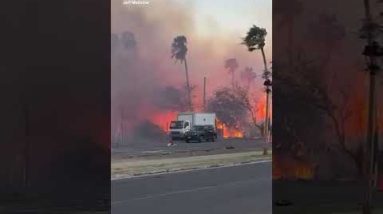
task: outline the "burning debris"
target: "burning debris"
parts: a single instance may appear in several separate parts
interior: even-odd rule
[[[273,171],[272,173],[273,179],[302,180],[309,180],[314,179],[316,166],[312,163],[306,160],[302,160],[293,158],[289,156],[277,155],[273,154],[273,163],[272,165]]]
[[[226,126],[224,123],[218,120],[217,123],[217,129],[220,130],[222,137],[226,139],[229,138],[243,138],[245,133],[238,128],[234,128]]]
[[[218,120],[217,127],[221,131],[224,138],[244,138],[247,127],[250,127],[250,129],[259,129],[258,134],[262,133],[262,124],[256,119],[263,118],[264,114],[264,109],[259,109],[258,110],[259,106],[264,107],[264,104],[259,104],[262,102],[251,102],[249,94],[247,90],[237,86],[233,89],[227,88],[223,88],[216,91],[213,98],[210,99],[208,103],[208,111],[216,112]],[[249,134],[257,134],[252,132],[247,133]]]

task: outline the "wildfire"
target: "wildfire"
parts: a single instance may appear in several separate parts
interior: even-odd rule
[[[223,137],[226,138],[243,138],[244,136],[243,132],[242,132],[239,130],[226,128],[224,129],[223,130]]]
[[[309,180],[313,178],[315,173],[315,169],[314,165],[310,163],[297,160],[294,160],[290,158],[277,158],[279,157],[273,159],[273,171],[272,173],[273,179],[300,179]]]
[[[165,111],[167,112],[158,112],[154,114],[151,118],[151,122],[152,122],[157,125],[163,130],[166,132],[169,131],[169,126],[171,121],[175,119],[177,116],[177,112],[169,111]],[[231,138],[242,138],[244,137],[244,133],[240,129],[228,127],[224,124],[221,122],[217,120],[216,126],[217,130],[221,132],[222,135],[224,139]]]
[[[228,127],[223,123],[217,120],[217,129],[220,130],[221,130],[223,138],[227,139],[228,138],[242,138],[244,137],[244,133],[238,129]]]
[[[163,130],[166,132],[170,130],[169,129],[170,122],[176,118],[177,112],[167,111],[169,112],[161,112],[154,114],[151,121],[155,124],[159,126]]]
[[[258,109],[258,111],[256,113],[256,118],[260,118],[258,119],[263,120],[265,118],[266,112],[266,107],[265,102],[258,102],[256,105],[256,109]]]

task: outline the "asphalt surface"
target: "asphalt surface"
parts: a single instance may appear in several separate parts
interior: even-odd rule
[[[231,167],[226,167],[191,171],[159,175],[125,179],[112,181],[111,192],[112,190],[112,214],[197,214],[272,214],[272,195],[271,162],[261,162]]]
[[[112,158],[117,158],[120,156],[138,155],[147,154],[151,154],[165,152],[175,152],[188,151],[217,150],[224,149],[228,147],[231,147],[237,150],[251,150],[259,148],[267,147],[271,148],[271,144],[267,144],[263,139],[221,139],[216,142],[189,143],[183,141],[176,141],[174,146],[168,147],[167,142],[161,141],[154,141],[146,142],[144,141],[131,144],[125,146],[121,146],[112,148]]]
[[[363,192],[364,188],[364,183],[359,181],[336,181],[332,180],[326,181],[291,181],[273,180],[273,203],[274,201],[273,213],[280,214],[288,214],[292,213],[297,214],[308,214],[306,213],[314,214],[335,213],[344,214],[361,213],[361,204],[364,198]],[[373,206],[377,211],[372,213],[383,213],[383,192],[374,192],[373,197]],[[282,206],[277,202],[286,201],[290,202],[290,206]]]

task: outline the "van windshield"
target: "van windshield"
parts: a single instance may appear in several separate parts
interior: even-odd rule
[[[170,129],[182,129],[183,127],[183,121],[172,121],[170,124]]]

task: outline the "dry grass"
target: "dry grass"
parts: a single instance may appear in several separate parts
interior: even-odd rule
[[[271,151],[266,155],[263,154],[263,151],[253,151],[251,152],[247,152],[227,154],[221,154],[198,156],[186,157],[174,158],[151,160],[134,160],[134,159],[114,161],[111,167],[112,173],[112,177],[127,176],[127,177],[148,174],[159,173],[194,169],[198,169],[219,166],[223,166],[239,164],[253,162],[262,159],[267,159],[271,158]]]

